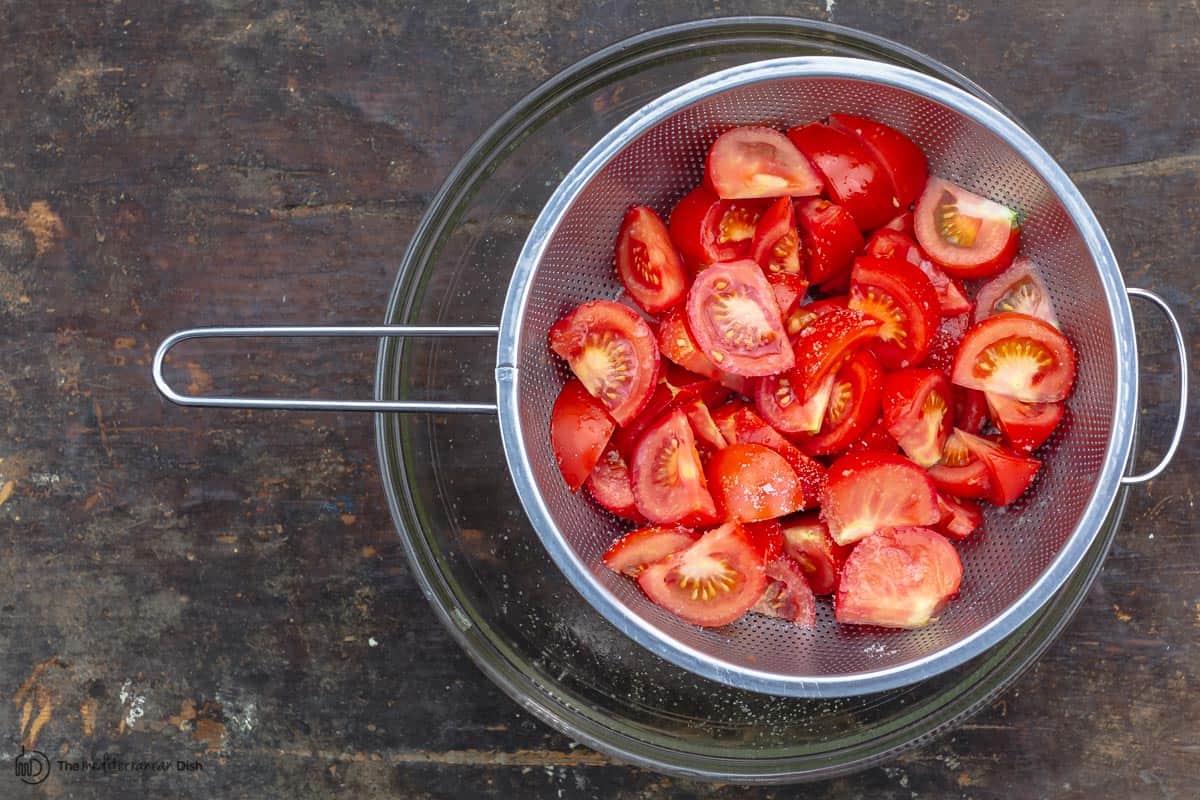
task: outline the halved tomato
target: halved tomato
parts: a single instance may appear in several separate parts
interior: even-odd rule
[[[598,504],[618,517],[635,522],[644,522],[645,520],[637,509],[632,490],[630,471],[627,463],[616,447],[610,445],[601,456],[593,471],[585,483],[585,487]]]
[[[841,277],[848,277],[855,255],[862,249],[864,242],[862,235],[853,217],[841,206],[820,198],[809,198],[795,204],[809,278],[815,284],[831,284]]]
[[[706,161],[705,181],[721,199],[765,198],[787,196],[795,197],[821,194],[823,187],[822,180],[811,164],[783,134],[771,128],[755,126],[745,126],[732,129],[719,136],[709,150]]]
[[[938,297],[942,317],[954,317],[971,311],[972,304],[961,282],[949,276],[930,260],[911,237],[898,231],[882,227],[873,234],[866,244],[865,255],[881,259],[898,258],[918,267],[929,279]]]
[[[998,313],[1015,312],[1039,318],[1058,328],[1057,318],[1047,289],[1041,280],[1033,263],[1028,258],[1017,258],[1009,268],[980,288],[973,320],[979,322]]]
[[[940,304],[930,281],[919,268],[898,259],[884,260],[867,257],[856,258],[851,278],[850,307],[860,311],[881,323],[873,349],[886,369],[903,368],[921,363],[926,357],[941,320]]]
[[[754,237],[750,256],[768,276],[775,274],[803,275],[803,267],[800,259],[799,236],[796,225],[793,203],[789,197],[781,197],[768,208],[759,221]]]
[[[761,598],[766,585],[765,567],[760,553],[738,523],[729,523],[704,534],[690,546],[646,567],[638,577],[638,584],[652,601],[690,623],[706,627],[721,626],[734,621],[751,608]]]
[[[1030,485],[1042,465],[1039,460],[1010,451],[989,440],[958,431],[970,453],[985,465],[991,489],[987,498],[993,504],[999,506],[1008,505],[1020,497]]]
[[[811,161],[823,178],[830,197],[849,212],[861,230],[871,230],[889,221],[899,211],[899,203],[895,198],[891,179],[872,153],[857,136],[820,122],[814,122],[788,130],[788,139]]]
[[[942,511],[943,515],[936,528],[940,533],[954,540],[963,540],[980,527],[983,521],[983,513],[978,504],[970,500],[958,499],[948,495],[939,494],[939,506]]]
[[[915,203],[924,188],[928,175],[927,160],[922,150],[907,136],[891,127],[867,118],[843,114],[832,114],[829,118],[830,125],[855,135],[861,140],[889,176],[894,192],[895,204],[902,209],[908,209]]]
[[[899,446],[889,433],[881,418],[877,418],[860,437],[846,446],[842,451],[847,454],[854,453],[875,451],[889,453],[899,453]]]
[[[1062,333],[1045,321],[1022,314],[1008,312],[992,316],[970,329],[964,337],[955,358],[951,379],[958,385],[1008,397],[1028,403],[1049,403],[1063,401],[1070,394],[1075,375],[1075,357],[1070,344]]]
[[[565,360],[590,394],[600,400],[617,423],[624,425],[634,418],[648,403],[658,381],[660,359],[654,334],[644,320],[634,311],[626,306],[610,301],[590,301],[582,304],[558,321],[549,331],[550,348]]]
[[[818,433],[798,440],[800,447],[810,455],[830,455],[840,452],[865,433],[873,422],[879,417],[881,406],[881,386],[883,375],[876,357],[867,350],[860,350],[852,355],[836,373],[829,403]]]
[[[768,375],[790,369],[794,363],[794,356],[786,335],[772,288],[755,262],[748,259],[711,265],[697,276],[688,294],[687,307],[688,325],[702,353],[723,371],[748,377]]]
[[[715,410],[712,416],[728,441],[763,445],[779,454],[792,467],[800,482],[806,502],[812,502],[821,495],[828,477],[825,467],[802,452],[779,432],[768,424],[743,402],[731,402]]]
[[[947,440],[942,456],[941,462],[929,468],[928,473],[936,488],[943,494],[949,494],[959,498],[968,498],[977,499],[989,497],[992,493],[991,480],[986,467],[971,451],[967,446],[965,437],[971,435],[956,427]]]
[[[762,596],[750,610],[764,615],[783,619],[805,628],[813,628],[816,624],[816,604],[814,593],[798,565],[786,555],[781,555],[767,562],[765,570],[767,585]]]
[[[684,298],[687,287],[687,274],[682,260],[671,239],[667,228],[653,210],[645,206],[635,206],[627,212],[619,232],[616,247],[616,264],[618,275],[630,296],[641,308],[650,313],[658,313],[680,303]]]
[[[969,389],[959,386],[953,386],[954,425],[965,432],[976,434],[980,433],[989,421],[989,411],[985,393],[977,390]]]
[[[910,629],[922,627],[932,621],[959,590],[962,577],[962,565],[955,548],[947,539],[934,531],[921,527],[898,527],[869,536],[857,545],[844,565],[835,601],[835,617],[838,622]]]
[[[888,431],[910,458],[923,468],[940,462],[946,441],[953,427],[952,386],[944,373],[933,369],[912,368],[889,373],[883,382],[883,417]]]
[[[926,472],[903,456],[873,452],[842,456],[831,465],[829,472],[830,478],[821,500],[821,517],[828,527],[831,535],[838,544],[849,545],[883,528],[911,525],[933,525],[941,518],[937,503],[937,491]]]
[[[827,377],[807,401],[801,402],[794,388],[790,371],[779,375],[760,378],[755,380],[754,395],[755,405],[760,415],[771,425],[780,431],[789,434],[814,433],[820,429],[834,388],[835,380],[833,374]]]
[[[1064,415],[1064,405],[1060,403],[1047,403],[1037,404],[1025,403],[1000,395],[984,393],[987,405],[996,424],[1004,438],[1019,452],[1030,452],[1046,441],[1056,428]]]
[[[929,256],[947,272],[961,278],[983,278],[999,273],[1011,263],[1018,249],[1020,229],[1016,213],[1007,207],[969,191],[941,178],[931,177],[918,203],[914,216],[914,229],[917,240]]]
[[[660,524],[702,525],[716,520],[716,508],[708,489],[692,430],[683,411],[674,410],[652,425],[643,435],[634,452],[631,467],[633,493],[638,510],[649,521]]]
[[[658,337],[659,347],[663,355],[670,361],[696,374],[709,378],[716,378],[717,368],[700,350],[686,323],[686,312],[681,308],[672,308],[663,318],[659,326]]]
[[[716,262],[748,258],[759,219],[769,202],[764,200],[748,200],[730,201],[722,200],[708,188],[701,185],[683,197],[671,212],[668,223],[671,238],[693,268],[700,268]]]
[[[783,548],[785,553],[793,559],[800,568],[813,592],[818,595],[830,594],[835,591],[842,566],[851,549],[837,544],[829,534],[827,526],[821,522],[817,513],[813,512],[790,517],[782,521]]]
[[[735,443],[713,454],[707,465],[708,484],[720,516],[728,520],[743,522],[751,522],[778,518],[804,507],[806,503],[802,488],[795,472],[780,455],[763,445],[743,443]]]
[[[553,406],[551,418],[551,442],[559,468],[571,492],[578,491],[595,467],[606,447],[616,425],[605,409],[604,405],[590,394],[579,380],[572,380],[563,386]]]
[[[856,310],[835,307],[817,317],[799,331],[794,341],[796,367],[792,374],[793,388],[801,402],[806,401],[815,393],[830,374],[834,374],[848,356],[866,343],[874,340],[881,326],[878,321]]]
[[[700,538],[700,534],[682,526],[654,526],[633,531],[623,536],[611,545],[602,558],[603,562],[610,570],[636,579],[646,567],[688,547]]]

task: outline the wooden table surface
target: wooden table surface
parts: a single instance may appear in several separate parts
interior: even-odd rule
[[[1200,302],[1200,11],[1195,3],[1026,0],[1022,2],[625,2],[309,3],[132,0],[0,4],[0,632],[0,797],[431,797],[1192,798],[1200,796],[1200,565],[1195,489],[1200,457],[1194,426],[1168,473],[1134,492],[1106,567],[1068,631],[1009,692],[959,730],[890,764],[843,779],[799,788],[710,787],[624,766],[574,743],[529,716],[482,675],[438,623],[408,571],[378,479],[369,416],[189,411],[164,403],[150,386],[149,361],[155,345],[174,328],[204,324],[377,322],[401,251],[438,184],[481,131],[529,89],[587,53],[639,31],[696,17],[778,12],[836,21],[902,41],[968,74],[1007,104],[1072,175],[1104,224],[1128,282],[1161,292],[1179,312],[1194,351]],[[192,390],[241,383],[369,395],[374,347],[321,348],[216,372],[197,362],[187,366]],[[1144,464],[1160,454],[1170,431],[1176,376],[1165,326],[1141,308]],[[12,765],[24,746],[58,760],[143,758],[170,762],[168,770],[52,771],[45,783],[23,787]]]

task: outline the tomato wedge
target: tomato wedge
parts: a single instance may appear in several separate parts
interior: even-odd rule
[[[618,517],[635,522],[644,522],[644,519],[637,510],[632,490],[630,473],[628,465],[616,447],[610,445],[601,456],[593,471],[585,483],[585,487],[598,504]]]
[[[965,436],[972,435],[956,427],[947,440],[940,463],[929,468],[928,474],[939,492],[961,498],[979,499],[988,497],[992,494],[991,481],[987,468],[972,452],[967,446]]]
[[[922,150],[907,136],[891,127],[867,118],[845,114],[833,114],[828,117],[830,125],[857,136],[863,143],[888,175],[893,188],[895,205],[903,209],[908,209],[917,201],[925,186],[928,175],[927,160]]]
[[[953,415],[955,426],[969,433],[977,434],[981,432],[989,420],[989,411],[985,393],[977,390],[954,386],[953,391],[954,411]]]
[[[1030,452],[1045,442],[1057,427],[1064,414],[1064,404],[1057,403],[1029,404],[1000,395],[985,393],[986,403],[996,424],[1004,438],[1019,452]]]
[[[733,402],[714,410],[713,417],[727,441],[763,445],[781,455],[798,476],[806,502],[810,502],[820,497],[828,477],[825,467],[802,452],[798,448],[741,402]]]
[[[824,179],[825,187],[834,201],[846,208],[861,230],[871,230],[889,221],[899,209],[891,179],[870,150],[856,135],[820,122],[814,122],[790,129],[787,136],[800,152],[810,160]]]
[[[802,304],[806,298],[809,286],[808,281],[799,275],[784,273],[769,273],[767,279],[773,289],[787,335],[791,336],[798,332],[810,318],[809,312],[805,310]]]
[[[941,319],[940,306],[935,290],[929,280],[919,268],[899,259],[883,260],[866,257],[856,259],[851,278],[850,307],[882,323],[878,333],[879,341],[872,347],[886,369],[902,368],[919,364],[926,358]]]
[[[770,519],[761,521],[743,523],[743,528],[752,541],[762,554],[764,564],[768,564],[783,553],[783,540],[782,529],[777,519]]]
[[[796,394],[790,373],[756,379],[754,390],[755,405],[760,415],[774,428],[787,434],[814,433],[820,429],[827,410],[835,382],[834,375],[829,375],[807,401],[801,402]]]
[[[809,162],[783,134],[771,128],[754,126],[746,126],[731,129],[718,137],[708,152],[705,175],[706,182],[718,196],[724,199],[765,198],[787,196],[797,197],[821,194],[823,187],[822,180]]]
[[[590,394],[600,400],[617,423],[624,425],[635,417],[650,400],[658,380],[660,359],[654,334],[644,320],[634,311],[626,306],[610,301],[590,301],[582,304],[557,322],[551,329],[549,335],[551,349],[565,360]]]
[[[703,525],[716,519],[716,508],[709,492],[691,428],[683,411],[675,410],[664,416],[644,433],[634,452],[631,467],[633,493],[638,510],[650,522],[661,524]]]
[[[874,452],[842,456],[830,466],[830,477],[821,501],[821,517],[828,527],[831,535],[839,545],[849,545],[883,528],[911,525],[933,525],[941,518],[934,485],[925,471],[903,456]]]
[[[970,453],[985,465],[991,489],[987,499],[993,504],[999,506],[1008,505],[1020,497],[1030,485],[1042,465],[1037,459],[1010,451],[986,439],[958,431]]]
[[[659,326],[658,337],[660,351],[668,360],[695,374],[709,378],[716,378],[718,371],[714,363],[702,353],[686,324],[686,314],[682,308],[673,308],[664,316]]]
[[[970,324],[969,315],[964,314],[951,317],[944,317],[931,343],[929,352],[924,362],[924,366],[940,370],[948,376],[952,373],[954,360],[959,346]]]
[[[1075,375],[1075,357],[1069,342],[1061,332],[1045,321],[1026,315],[1008,312],[989,317],[969,330],[960,345],[953,365],[952,380],[958,385],[1030,403],[1049,403],[1063,401],[1070,394]]]
[[[835,307],[815,318],[796,335],[794,343],[796,368],[791,375],[793,388],[801,402],[807,401],[829,375],[834,374],[846,358],[856,349],[875,338],[881,326],[878,321],[854,309]]]
[[[611,545],[602,558],[604,564],[613,571],[636,579],[646,567],[688,547],[700,538],[700,534],[682,526],[654,526],[633,531],[623,536]]]
[[[755,262],[748,259],[711,265],[698,275],[689,292],[687,302],[687,323],[701,351],[722,371],[747,377],[769,375],[789,369],[794,365],[794,356],[786,335],[772,288]]]
[[[683,197],[671,212],[668,223],[671,238],[692,268],[700,268],[716,262],[733,260],[749,257],[758,222],[768,203],[764,200],[748,200],[728,201],[722,200],[708,188],[701,185]]]
[[[763,445],[743,443],[735,443],[713,454],[707,465],[708,484],[720,516],[728,520],[743,522],[751,522],[778,518],[804,507],[806,503],[802,488],[795,472],[780,455]]]
[[[1016,213],[1007,207],[969,191],[943,179],[932,177],[927,184],[914,213],[914,229],[917,240],[929,256],[947,272],[961,278],[982,278],[997,274],[1011,264],[1019,245],[1019,225]]]
[[[844,208],[821,198],[809,198],[795,204],[809,278],[813,283],[831,286],[841,278],[848,278],[854,257],[863,248],[864,240],[856,222]]]
[[[640,307],[650,313],[658,313],[682,302],[686,292],[687,275],[682,259],[671,240],[668,230],[656,213],[646,206],[635,206],[627,212],[618,235],[616,247],[616,263],[618,275],[630,296]]]
[[[684,411],[696,437],[698,449],[704,452],[714,452],[725,448],[729,444],[715,423],[705,402],[699,399],[694,399],[679,404],[678,407]]]
[[[881,387],[883,375],[877,359],[869,351],[861,350],[852,355],[836,373],[830,400],[818,434],[798,440],[801,449],[810,455],[830,455],[840,452],[865,433],[879,416],[881,407]]]
[[[553,406],[551,417],[551,442],[559,468],[571,492],[576,492],[583,485],[601,457],[616,426],[603,404],[589,393],[580,381],[573,380],[564,385]]]
[[[972,304],[961,282],[947,275],[929,259],[912,238],[905,234],[895,230],[884,228],[876,231],[867,242],[864,255],[881,259],[898,258],[918,267],[929,279],[938,297],[942,317],[953,317],[972,311]]]
[[[751,249],[751,257],[762,269],[769,276],[773,274],[803,275],[803,268],[800,260],[799,235],[796,224],[793,203],[789,197],[779,197],[762,216],[757,226]]]
[[[954,546],[937,532],[921,527],[897,527],[868,537],[856,546],[844,566],[835,601],[835,619],[843,623],[910,629],[923,627],[934,619],[960,588],[963,567]]]
[[[883,383],[883,417],[889,433],[912,460],[922,467],[928,467],[939,462],[953,426],[953,387],[944,373],[933,369],[912,368],[889,373]]]
[[[645,431],[655,422],[659,420],[672,404],[673,394],[668,384],[659,383],[655,388],[650,400],[645,407],[636,417],[620,427],[612,441],[625,461],[630,463],[635,448]]]
[[[1012,266],[979,289],[974,317],[975,323],[999,313],[1014,312],[1042,319],[1057,328],[1059,324],[1047,289],[1041,280],[1033,263],[1027,258],[1019,258],[1013,261]]]
[[[837,544],[829,534],[827,526],[821,522],[817,513],[813,512],[790,517],[782,521],[783,548],[785,553],[794,560],[807,580],[812,592],[818,595],[832,594],[836,588],[842,566],[851,549]]]
[[[944,515],[935,528],[941,533],[949,538],[956,540],[963,540],[980,527],[983,521],[983,513],[978,504],[972,501],[939,494],[939,506]]]
[[[762,596],[767,580],[761,554],[739,524],[729,523],[704,534],[690,546],[648,566],[638,576],[638,584],[652,601],[686,621],[703,627],[715,627],[733,622],[754,606]]]
[[[781,555],[766,563],[765,574],[768,583],[763,594],[750,610],[764,615],[783,619],[805,628],[814,628],[816,624],[816,603],[814,593],[798,565],[786,555]]]

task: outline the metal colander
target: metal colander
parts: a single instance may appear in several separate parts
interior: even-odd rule
[[[599,613],[640,645],[693,672],[741,688],[793,696],[854,695],[910,684],[960,664],[1003,638],[1031,616],[1065,582],[1091,543],[1122,482],[1153,478],[1173,453],[1150,474],[1122,479],[1136,419],[1137,368],[1131,311],[1113,254],[1088,206],[1060,168],[1024,130],[990,106],[941,81],[907,69],[856,59],[811,57],[770,60],[719,72],[679,88],[644,107],[600,140],[565,177],[529,232],[509,287],[500,327],[436,327],[234,328],[181,331],[163,342],[155,359],[155,378],[166,397],[185,405],[395,411],[497,411],[509,467],[521,501],[540,539],[568,579]],[[754,614],[719,629],[695,628],[649,602],[634,583],[603,568],[600,555],[628,526],[602,510],[583,493],[570,494],[561,477],[549,441],[551,407],[570,370],[547,347],[548,330],[563,315],[584,300],[617,297],[623,290],[615,275],[613,245],[621,219],[630,204],[648,204],[663,215],[702,178],[705,153],[720,131],[741,124],[768,124],[783,129],[837,112],[865,115],[904,131],[926,152],[932,172],[1019,210],[1023,221],[1022,252],[1039,266],[1064,331],[1078,350],[1078,374],[1063,422],[1043,451],[1044,465],[1031,491],[1010,507],[987,510],[984,532],[958,545],[964,568],[961,592],[936,623],[916,631],[896,631],[837,625],[827,602],[819,603],[817,628],[810,630]],[[341,402],[180,396],[161,377],[165,354],[179,340],[214,336],[347,335],[488,335],[498,333],[497,405],[426,402]],[[1153,294],[1129,290],[1163,305]]]

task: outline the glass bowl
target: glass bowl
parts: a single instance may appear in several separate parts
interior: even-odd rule
[[[592,609],[558,572],[527,521],[508,474],[495,416],[379,415],[376,440],[393,517],[416,577],[437,614],[481,669],[524,708],[574,739],[624,761],[675,775],[741,783],[800,781],[837,776],[892,757],[958,725],[1012,682],[1053,640],[1082,599],[1103,562],[1125,504],[1123,491],[1080,567],[1050,603],[1010,637],[972,661],[922,683],[874,695],[816,700],[776,697],[730,688],[689,673],[639,648]],[[577,159],[609,129],[651,99],[704,74],[751,61],[790,55],[836,55],[875,59],[930,73],[999,106],[987,93],[961,75],[901,45],[839,26],[788,18],[727,18],[673,26],[635,36],[586,58],[540,86],[487,131],[456,166],[429,207],[401,263],[385,321],[397,324],[481,324],[498,322],[512,269],[529,229],[547,198]],[[487,400],[494,398],[495,347],[475,339],[388,340],[379,347],[377,398]]]

